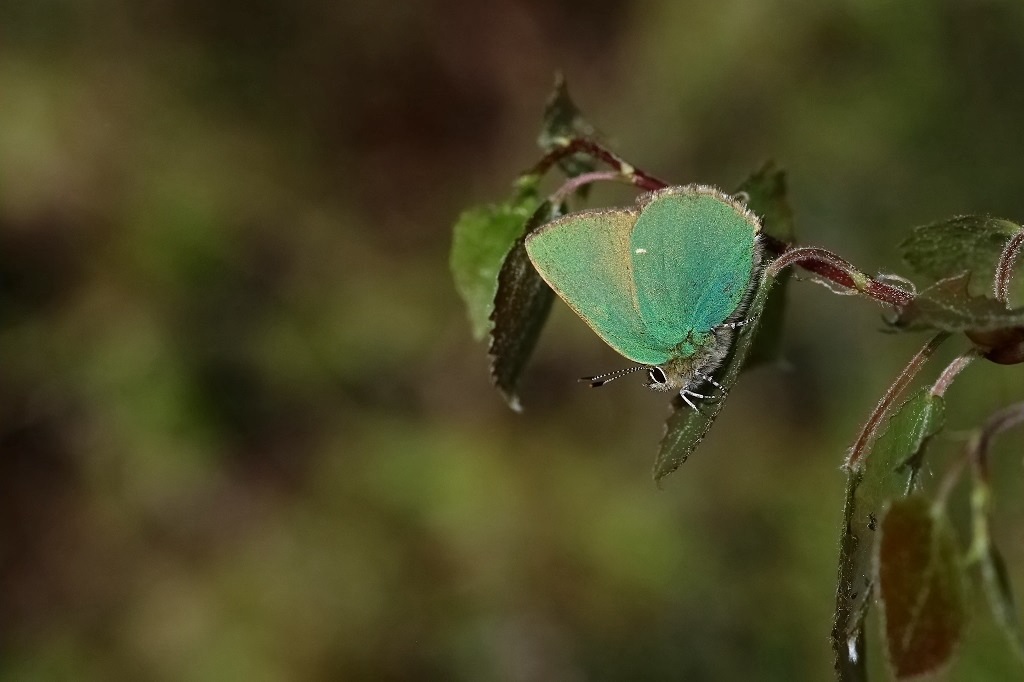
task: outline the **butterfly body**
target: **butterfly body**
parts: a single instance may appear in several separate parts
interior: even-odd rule
[[[739,326],[761,260],[760,220],[736,200],[714,188],[699,184],[664,189],[641,196],[634,208],[592,210],[570,214],[542,226],[526,238],[526,249],[535,267],[548,284],[596,333],[618,352],[649,370],[651,388],[693,393],[692,389],[707,379],[728,353],[735,327]]]

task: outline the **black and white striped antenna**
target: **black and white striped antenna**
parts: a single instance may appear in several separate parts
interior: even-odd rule
[[[578,380],[581,382],[589,382],[592,387],[596,388],[622,377],[636,372],[650,369],[649,366],[640,366],[630,367],[591,377],[583,377]]]

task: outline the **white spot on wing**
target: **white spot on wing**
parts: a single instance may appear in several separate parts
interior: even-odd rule
[[[643,248],[639,248],[635,249],[635,254],[639,255],[642,254],[646,254],[647,250]]]

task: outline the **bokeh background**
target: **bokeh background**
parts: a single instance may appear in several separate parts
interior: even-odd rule
[[[853,2],[614,0],[443,2],[0,0],[0,678],[7,680],[824,680],[832,673],[828,643],[843,485],[839,465],[863,418],[923,338],[882,334],[881,308],[800,280],[792,285],[784,363],[746,376],[702,449],[658,490],[649,475],[665,411],[664,398],[626,380],[599,391],[581,389],[575,378],[624,364],[559,303],[523,385],[524,414],[511,413],[488,384],[484,347],[473,342],[447,269],[450,226],[465,206],[503,198],[514,175],[537,158],[534,140],[555,69],[564,70],[577,101],[623,155],[659,177],[733,187],[769,157],[787,169],[801,240],[835,250],[867,271],[906,272],[894,248],[912,226],[971,211],[1024,220],[1024,4],[1015,1]],[[1024,395],[1024,368],[977,364],[950,391],[952,434]],[[1020,433],[998,449],[997,528],[1018,591],[1024,588]],[[1024,675],[979,602],[952,679],[1023,679]],[[936,477],[959,451],[955,438],[938,444],[930,467]],[[595,192],[597,203],[632,201],[619,187]],[[949,343],[928,378],[959,348]]]

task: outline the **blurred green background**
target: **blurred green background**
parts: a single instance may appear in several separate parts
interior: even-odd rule
[[[734,186],[769,157],[787,169],[801,240],[835,250],[868,271],[905,272],[894,248],[911,226],[974,211],[1024,220],[1024,4],[1019,2],[567,1],[436,2],[0,0],[0,680],[825,680],[831,675],[830,628],[843,483],[839,465],[861,422],[922,338],[882,334],[881,308],[801,281],[793,284],[784,365],[745,376],[703,448],[658,491],[649,475],[665,411],[664,397],[625,380],[600,391],[583,390],[575,378],[623,365],[559,302],[523,385],[524,415],[510,412],[488,384],[484,347],[473,343],[447,269],[451,225],[463,207],[504,197],[513,176],[537,157],[534,140],[555,69],[564,70],[576,100],[625,157],[668,180]],[[1024,368],[977,364],[950,390],[950,429],[970,428],[999,406],[1024,398]],[[1020,433],[1008,437],[997,460],[997,529],[1018,591],[1024,588]],[[952,679],[1024,679],[980,602]],[[933,452],[933,477],[959,452],[954,439]],[[596,202],[629,202],[632,195],[618,187],[594,193]],[[930,379],[959,348],[954,342],[925,374]]]

